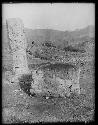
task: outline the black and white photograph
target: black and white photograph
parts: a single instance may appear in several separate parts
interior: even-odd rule
[[[56,123],[60,122],[65,123],[72,122],[86,122],[84,123],[95,121],[95,4],[93,3],[29,3],[3,3],[2,6],[2,123],[10,124],[31,123]]]

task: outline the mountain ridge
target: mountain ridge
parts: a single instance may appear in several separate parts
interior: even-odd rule
[[[89,26],[83,29],[78,30],[80,31],[70,31],[72,32],[68,31],[62,31],[50,29],[36,29],[34,30],[26,28],[24,30],[28,41],[30,41],[31,39],[33,40],[34,38],[34,41],[41,41],[39,42],[46,41],[52,41],[56,44],[60,44],[59,43],[68,41],[70,45],[71,44],[74,44],[82,41],[82,37],[84,40],[84,41],[88,38],[94,37],[94,26]],[[27,38],[30,37],[30,40]]]
[[[93,36],[94,39],[94,27],[92,29],[92,26],[90,31],[88,27],[86,28],[88,29],[83,29],[82,28],[83,35],[80,36],[76,34],[81,34],[81,32],[80,30],[80,33],[75,31],[70,32],[68,31],[62,32],[64,31],[59,31],[51,29],[52,30],[48,29],[44,29],[43,31],[43,29],[37,30],[39,29],[31,30],[33,29],[24,28],[24,30],[27,41],[28,46],[32,47],[32,43],[33,41],[39,45],[43,42],[48,41],[50,41],[58,47],[60,48],[64,47],[63,48],[71,45],[72,46],[76,48],[84,48],[84,46],[87,46],[91,44],[87,43],[87,45],[86,45],[82,42],[87,41],[89,42],[93,40],[91,40],[92,36]],[[6,25],[5,25],[3,26],[2,27],[2,39],[3,37],[2,41],[3,49],[2,48],[3,52],[3,65],[8,66],[6,67],[12,66],[12,57],[10,48],[9,43],[8,35]],[[91,33],[93,33],[93,34],[91,37],[90,34]],[[85,32],[84,34],[83,30],[85,30]],[[76,45],[81,44],[78,46]],[[82,44],[83,43],[83,46]],[[76,46],[78,47],[75,47]],[[91,52],[91,49],[90,50]]]

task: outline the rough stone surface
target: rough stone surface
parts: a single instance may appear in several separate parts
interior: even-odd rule
[[[27,63],[26,50],[27,45],[25,36],[24,31],[24,27],[22,22],[21,19],[15,18],[10,18],[12,19],[8,19],[6,22],[8,31],[8,35],[10,42],[10,44],[13,56],[13,70],[15,73],[16,74],[23,74],[29,72],[28,69],[29,71]]]
[[[56,84],[57,92],[61,95],[65,95],[65,94],[69,96],[70,96],[71,91],[72,92],[75,92],[76,94],[80,94],[80,86],[79,82],[80,74],[80,68],[76,69],[76,71],[69,71],[69,74],[66,75],[69,75],[70,78],[69,79],[67,78],[63,79],[54,75],[53,74],[53,78],[47,78],[50,79],[46,82],[50,81],[51,83],[51,87],[53,83],[54,85],[55,83],[54,87]],[[44,76],[44,72],[40,70],[39,71],[35,70],[32,72],[32,77],[34,81],[33,80],[31,87],[32,85],[31,93],[34,92],[38,92],[40,93],[44,90],[46,89],[43,89],[45,85],[43,84],[45,84],[44,79],[46,79],[42,76]],[[55,89],[54,91],[53,86],[50,90],[49,88],[49,91],[53,91],[54,93]]]

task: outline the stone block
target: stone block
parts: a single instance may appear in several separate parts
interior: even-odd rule
[[[11,19],[7,19],[6,24],[7,24],[8,34],[10,44],[13,56],[13,70],[15,73],[16,74],[22,74],[26,73],[25,74],[29,72],[27,61],[26,51],[27,43],[26,38],[24,32],[24,26],[21,19],[17,18],[9,18]]]

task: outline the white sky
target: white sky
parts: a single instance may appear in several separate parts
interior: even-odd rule
[[[45,28],[61,30],[65,31],[68,30],[73,30],[86,27],[86,26],[91,25],[95,25],[95,6],[94,4],[90,4],[84,3],[86,4],[80,3],[81,4],[75,3],[76,4],[66,3],[59,3],[55,4],[41,3],[26,3],[22,4],[18,3],[20,4],[3,4],[2,7],[2,23],[5,24],[7,18],[14,18],[18,17],[22,19],[25,27],[27,27],[33,29],[47,29]]]

